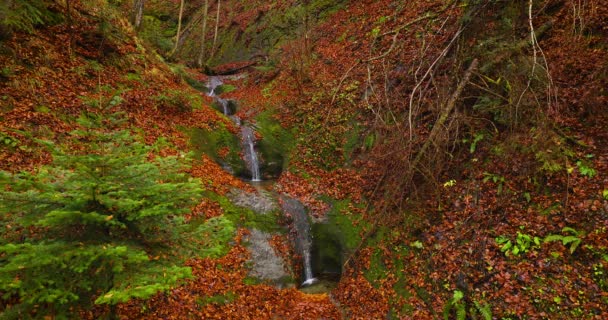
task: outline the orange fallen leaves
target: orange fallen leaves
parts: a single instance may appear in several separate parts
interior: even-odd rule
[[[219,259],[194,259],[186,262],[192,269],[193,278],[182,285],[166,293],[158,294],[147,301],[133,301],[118,306],[118,314],[121,319],[185,319],[189,318],[210,319],[340,319],[340,313],[326,294],[311,295],[305,294],[295,289],[280,290],[268,285],[247,285],[243,282],[247,274],[245,263],[248,257],[248,251],[240,243],[245,231],[240,229],[236,238],[237,245],[233,247],[227,255]],[[88,313],[87,317],[92,318],[94,313]]]
[[[190,170],[191,175],[201,179],[205,187],[219,194],[226,194],[232,187],[252,192],[256,191],[252,186],[233,176],[222,168],[215,162],[206,155],[203,155],[200,162],[195,163]]]

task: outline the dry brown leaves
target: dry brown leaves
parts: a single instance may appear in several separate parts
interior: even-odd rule
[[[200,161],[195,163],[189,171],[193,176],[201,179],[206,188],[224,196],[231,188],[237,188],[251,192],[256,191],[252,186],[233,176],[222,168],[215,162],[206,155],[203,155]]]
[[[247,250],[240,243],[245,230],[240,230],[236,240],[238,244],[224,257],[219,259],[196,259],[190,261],[186,264],[192,268],[193,278],[181,286],[164,294],[159,294],[146,301],[134,301],[118,306],[118,313],[121,319],[185,319],[189,318],[206,319],[271,319],[275,318],[286,319],[340,319],[340,313],[325,294],[313,295],[308,295],[294,289],[280,290],[268,285],[247,285],[242,282],[247,275],[245,264],[248,255]]]

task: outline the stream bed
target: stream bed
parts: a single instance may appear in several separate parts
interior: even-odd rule
[[[236,126],[240,128],[241,157],[244,164],[245,170],[240,170],[238,176],[255,187],[256,193],[248,193],[234,189],[229,198],[235,205],[253,210],[257,215],[264,215],[279,211],[283,221],[287,221],[287,226],[282,227],[287,230],[288,237],[297,256],[287,260],[295,261],[296,265],[292,265],[276,253],[271,244],[271,239],[275,234],[255,229],[250,229],[250,233],[246,238],[251,255],[250,268],[250,276],[262,282],[271,284],[279,288],[296,287],[307,293],[318,293],[329,292],[336,286],[339,279],[340,267],[339,263],[335,263],[325,269],[322,262],[328,259],[324,255],[325,251],[318,248],[331,248],[337,257],[342,254],[333,243],[315,243],[312,223],[306,207],[299,201],[286,194],[277,194],[273,189],[276,177],[268,179],[262,170],[264,158],[261,154],[257,145],[263,138],[256,133],[255,124],[245,121],[235,115],[238,107],[236,102],[220,97],[225,77],[211,76],[208,82],[208,95],[214,99],[216,109],[231,119]],[[318,239],[331,242],[332,238],[319,234],[319,230],[323,231],[323,228],[315,227]],[[234,174],[238,171],[224,163],[227,170]],[[294,274],[294,270],[301,270],[300,274]]]

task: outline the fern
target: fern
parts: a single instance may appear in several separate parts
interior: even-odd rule
[[[484,320],[492,320],[492,314],[490,305],[486,303],[482,304],[480,302],[476,301],[474,301],[474,304],[478,312],[480,313]]]
[[[35,27],[57,19],[56,16],[52,14],[47,10],[45,2],[41,0],[17,0],[10,4],[5,1],[0,2],[0,16],[4,16],[0,23],[0,24],[14,29],[31,33],[33,32]]]
[[[466,320],[466,306],[462,301],[464,297],[464,292],[457,290],[455,290],[452,297],[445,306],[443,312],[444,319],[447,320],[449,319],[452,309],[455,309],[456,315],[457,320]]]
[[[570,227],[565,227],[562,229],[562,233],[569,233],[572,235],[567,235],[551,234],[545,237],[543,241],[544,243],[550,242],[561,241],[564,246],[569,246],[569,250],[572,255],[578,247],[582,241],[579,236],[580,232]]]
[[[458,303],[455,305],[456,311],[456,319],[459,320],[466,320],[466,309],[464,304],[462,303]]]

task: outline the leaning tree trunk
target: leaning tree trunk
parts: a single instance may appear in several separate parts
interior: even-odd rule
[[[178,27],[176,36],[175,45],[171,53],[170,52],[170,56],[173,56],[176,52],[179,46],[180,41],[179,41],[181,34],[182,19],[183,15],[184,4],[184,0],[181,0],[180,3],[180,8],[178,20]]]
[[[142,22],[144,7],[145,0],[134,0],[134,4],[133,21],[132,21],[134,26],[136,30],[139,30],[141,26]]]
[[[203,61],[205,54],[205,47],[206,31],[208,16],[208,0],[205,0],[204,5],[204,9],[202,26],[201,35],[200,49],[198,58],[197,63],[199,67],[203,67]]]
[[[210,58],[214,56],[216,48],[219,25],[219,23],[221,4],[221,0],[218,0],[217,3],[217,7],[216,20],[214,36],[213,40],[212,49],[211,53]]]

